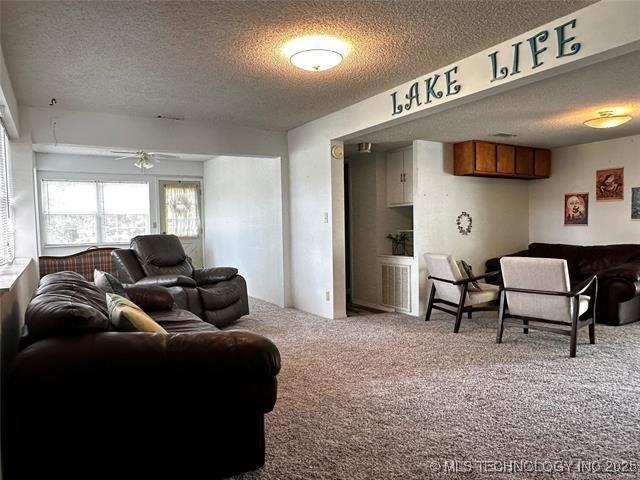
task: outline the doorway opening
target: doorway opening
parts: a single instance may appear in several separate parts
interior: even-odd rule
[[[344,173],[344,189],[346,304],[347,316],[366,315],[389,312],[410,313],[412,309],[411,294],[411,269],[414,264],[413,253],[413,166],[411,161],[412,143],[398,144],[376,144],[371,151],[364,151],[355,144],[345,144]]]

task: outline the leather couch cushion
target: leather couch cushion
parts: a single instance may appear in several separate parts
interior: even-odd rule
[[[29,303],[25,315],[25,321],[30,337],[42,338],[54,335],[95,331],[109,331],[110,325],[106,313],[77,297],[64,293],[43,293],[38,295]]]
[[[103,291],[94,284],[88,281],[81,275],[74,272],[59,272],[47,275],[41,279],[39,285],[33,297],[44,294],[53,293],[67,295],[71,297],[76,301],[87,303],[107,316],[107,310],[106,299]]]
[[[132,238],[131,247],[136,255],[146,275],[154,275],[169,274],[184,275],[190,277],[193,275],[193,268],[190,263],[181,243],[175,235],[143,235]]]
[[[225,281],[210,285],[198,287],[201,296],[202,304],[204,310],[216,310],[224,308],[236,302],[241,298],[242,292],[239,286],[232,282]]]
[[[204,321],[190,311],[179,309],[150,312],[150,316],[169,333],[192,333],[208,331],[218,331],[216,327]]]
[[[127,295],[133,302],[146,312],[169,310],[173,308],[175,303],[173,297],[167,288],[156,286],[126,286],[125,289]]]

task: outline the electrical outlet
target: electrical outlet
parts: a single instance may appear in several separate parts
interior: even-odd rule
[[[326,291],[325,294],[325,299],[326,301],[330,301],[331,300],[330,291]]]

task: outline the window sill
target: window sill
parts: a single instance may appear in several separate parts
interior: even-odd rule
[[[10,264],[0,266],[0,293],[2,293],[10,291],[16,282],[32,261],[32,258],[15,258],[13,262]]]
[[[124,242],[120,243],[115,242],[111,243],[107,243],[99,244],[93,243],[71,244],[46,244],[42,247],[48,249],[77,248],[83,248],[87,249],[90,247],[104,248],[105,247],[116,247],[129,246],[131,242]]]

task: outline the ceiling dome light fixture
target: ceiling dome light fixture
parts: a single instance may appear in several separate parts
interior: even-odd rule
[[[594,128],[611,128],[619,126],[631,120],[633,118],[629,115],[615,115],[613,110],[604,110],[598,112],[598,117],[590,119],[584,122],[584,125]]]
[[[292,40],[283,47],[283,51],[293,65],[297,67],[308,71],[317,72],[327,70],[336,66],[341,63],[349,48],[346,42],[334,37],[314,35],[302,37]]]

